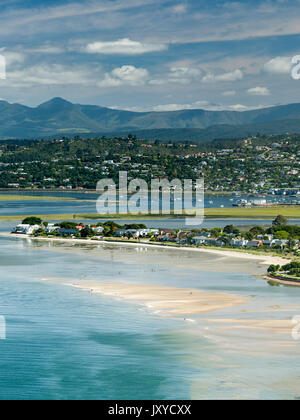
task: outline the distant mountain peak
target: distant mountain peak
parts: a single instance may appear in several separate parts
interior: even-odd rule
[[[46,136],[53,136],[97,133],[102,135],[106,133],[118,132],[134,134],[142,129],[146,139],[148,130],[159,130],[157,139],[162,134],[161,130],[173,130],[163,133],[167,136],[174,139],[174,130],[179,132],[182,138],[188,135],[182,130],[201,130],[192,133],[193,137],[201,138],[200,131],[206,130],[207,140],[229,136],[233,138],[255,134],[259,131],[263,134],[273,133],[278,134],[289,132],[300,133],[300,104],[290,104],[242,112],[228,111],[189,110],[157,112],[146,112],[140,113],[107,108],[94,105],[86,105],[74,104],[60,97],[56,97],[36,107],[29,107],[18,104],[10,104],[5,101],[0,101],[0,138],[42,138]]]
[[[73,106],[73,104],[72,103],[68,101],[63,98],[59,97],[55,97],[50,100],[43,103],[38,106],[38,108],[42,107],[57,106]]]

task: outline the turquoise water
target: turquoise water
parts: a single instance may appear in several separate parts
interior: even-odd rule
[[[208,254],[153,249],[104,246],[83,246],[25,240],[0,238],[0,314],[7,318],[7,340],[0,342],[0,399],[159,399],[244,398],[298,398],[300,381],[299,363],[300,345],[288,337],[275,336],[261,331],[235,329],[226,331],[214,324],[215,318],[245,319],[289,319],[300,310],[300,289],[270,286],[253,274],[265,271],[255,262],[240,261],[235,262]],[[138,305],[93,295],[85,291],[71,287],[69,283],[91,281],[109,281],[197,288],[202,290],[235,293],[248,298],[248,303],[242,306],[194,317],[194,323],[188,323],[180,316],[160,316]],[[281,306],[280,312],[271,308]]]
[[[1,376],[0,399],[127,399],[131,398],[144,399],[150,398],[161,399],[176,397],[181,398],[189,398],[188,376],[194,375],[193,369],[182,361],[181,344],[185,339],[176,332],[177,324],[172,320],[162,320],[151,316],[133,306],[88,295],[70,287],[40,281],[43,276],[65,276],[71,279],[74,272],[81,277],[98,266],[95,261],[91,261],[92,268],[85,257],[73,256],[57,252],[49,252],[44,248],[39,250],[19,242],[1,239],[0,243],[1,247],[0,268],[0,313],[7,318],[7,341],[0,341],[0,372]],[[96,268],[114,276],[117,269],[112,270],[102,265]]]

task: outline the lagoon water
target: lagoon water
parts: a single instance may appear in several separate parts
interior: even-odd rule
[[[0,200],[0,217],[8,214],[13,215],[28,215],[37,214],[41,215],[46,214],[68,214],[70,215],[83,213],[92,214],[97,213],[96,205],[96,201],[99,197],[99,194],[91,193],[86,194],[82,193],[68,192],[37,192],[33,191],[25,192],[12,191],[8,192],[4,191],[0,191],[0,195],[16,195],[33,196],[37,198],[45,196],[54,198],[51,200]],[[237,200],[229,195],[216,195],[206,194],[204,200],[205,204],[205,208],[220,208],[221,206],[225,208],[232,208],[232,203]],[[253,200],[258,197],[244,195],[239,198],[249,200]],[[73,200],[66,201],[60,200],[63,198],[72,198]],[[267,198],[271,202],[277,199],[272,198]],[[292,200],[290,199],[286,198],[287,203]],[[110,200],[115,201],[114,196]],[[121,196],[119,201],[122,201]]]
[[[0,237],[0,314],[7,318],[7,339],[0,341],[0,370],[1,376],[0,399],[160,399],[243,398],[298,398],[300,381],[299,363],[300,345],[289,337],[251,330],[224,330],[213,323],[216,318],[245,319],[289,319],[299,311],[300,289],[270,286],[255,274],[265,270],[255,262],[243,260],[236,261],[214,255],[145,248],[64,244]],[[249,302],[243,306],[194,317],[193,322],[187,322],[180,316],[162,316],[135,304],[96,295],[71,287],[71,283],[90,281],[110,281],[192,288],[210,291],[223,291],[248,297]]]
[[[39,197],[39,196],[66,197],[77,199],[72,201],[52,200],[0,200],[0,216],[5,216],[10,215],[14,216],[54,214],[64,214],[72,220],[74,214],[86,213],[87,214],[93,214],[97,213],[96,204],[96,199],[100,196],[96,194],[89,194],[66,192],[6,192],[0,191],[0,195],[27,195]],[[201,226],[206,228],[223,227],[229,224],[233,223],[237,226],[260,225],[267,226],[272,224],[272,219],[257,219],[254,221],[247,219],[233,219],[227,218],[221,219],[217,219],[206,219]],[[169,219],[156,220],[146,219],[144,220],[140,219],[136,220],[132,219],[131,223],[142,223],[149,227],[177,229],[186,227],[185,218]],[[213,207],[217,208],[222,205],[226,208],[232,208],[232,201],[229,195],[220,195],[216,196],[210,195],[206,195],[205,200],[205,207],[209,208]],[[300,224],[300,219],[291,219],[290,222],[297,225]],[[122,224],[129,223],[128,219],[122,221],[119,218],[116,222]],[[94,220],[90,221],[85,219],[83,222],[94,222]],[[248,195],[241,198],[249,199]]]

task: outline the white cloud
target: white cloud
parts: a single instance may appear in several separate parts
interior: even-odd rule
[[[26,58],[25,54],[17,52],[12,51],[8,51],[4,48],[1,48],[0,50],[0,54],[4,56],[5,57],[7,66],[15,65],[16,64],[20,64],[24,63]]]
[[[129,111],[142,112],[162,112],[171,111],[190,110],[194,110],[199,109],[210,111],[222,111],[226,110],[231,111],[236,111],[240,112],[249,110],[260,109],[265,107],[264,105],[250,106],[239,104],[227,105],[210,103],[207,101],[198,101],[188,104],[180,104],[176,103],[155,105],[144,107],[131,107],[121,108]],[[116,109],[122,109],[119,107],[110,107]]]
[[[185,4],[178,4],[172,7],[172,9],[173,13],[178,14],[183,14],[187,12],[187,5]]]
[[[264,66],[264,70],[267,72],[277,74],[290,74],[292,66],[291,57],[278,56],[265,63]]]
[[[172,67],[171,70],[171,76],[177,78],[184,77],[189,76],[187,77],[192,77],[196,78],[200,76],[201,74],[201,70],[197,68],[185,67]]]
[[[244,105],[240,104],[234,104],[236,105],[232,105],[227,108],[229,110],[242,112],[240,111],[246,111],[250,109],[250,108]],[[255,107],[254,109],[256,109]]]
[[[178,83],[187,84],[194,79],[198,79],[201,75],[202,74],[201,70],[197,68],[187,67],[172,67],[169,76],[169,81],[174,83]]]
[[[104,79],[98,83],[98,86],[106,88],[109,87],[116,87],[124,85],[135,86],[139,86],[145,84],[149,78],[149,73],[146,69],[142,68],[137,68],[133,66],[123,66],[119,68],[116,68],[109,73],[106,73]]]
[[[12,71],[7,71],[7,79],[1,83],[2,87],[30,87],[40,85],[52,86],[81,85],[91,85],[96,83],[94,75],[91,72],[89,68],[78,66],[76,69],[61,65],[49,65],[44,64],[40,65],[36,65],[31,67],[26,67]]]
[[[222,93],[222,96],[234,96],[236,95],[236,91],[232,90],[230,91],[226,91]]]
[[[182,110],[195,109],[199,109],[208,105],[209,103],[205,101],[197,101],[197,102],[190,104],[171,104],[157,105],[152,107],[152,111],[156,111],[160,112],[167,111],[175,111]]]
[[[203,82],[219,82],[217,81],[224,82],[232,82],[243,79],[243,73],[240,69],[236,69],[236,70],[229,72],[221,74],[216,75],[212,73],[209,73],[205,76],[202,79]]]
[[[186,85],[191,83],[196,80],[199,80],[202,74],[202,72],[199,68],[195,67],[179,66],[171,67],[170,72],[164,77],[166,78],[156,79],[150,80],[149,84],[154,85],[165,85],[170,83],[181,84]]]
[[[45,54],[60,54],[65,52],[65,49],[61,47],[60,47],[47,44],[39,46],[38,46],[26,49],[26,52],[30,53]]]
[[[270,92],[268,88],[266,87],[262,87],[256,86],[258,87],[251,88],[247,90],[247,92],[249,95],[260,96],[266,96],[270,95]]]
[[[0,28],[0,32],[5,35],[12,33],[20,32],[28,34],[28,31],[33,32],[38,32],[42,33],[46,31],[51,31],[55,32],[64,28],[64,24],[60,21],[68,21],[70,28],[82,26],[86,26],[86,22],[82,17],[90,17],[93,19],[95,15],[104,16],[106,21],[114,14],[124,12],[128,12],[133,9],[153,2],[153,0],[127,0],[126,2],[119,0],[113,1],[101,0],[103,1],[87,0],[79,1],[71,1],[66,4],[56,5],[40,5],[31,8],[27,7],[4,10],[1,14],[2,23]],[[48,25],[44,24],[49,21],[53,23]]]
[[[88,53],[98,54],[119,55],[138,55],[153,52],[165,51],[169,47],[165,44],[157,43],[144,43],[136,41],[133,41],[127,38],[126,38],[115,41],[109,42],[96,42],[88,44],[83,50]]]

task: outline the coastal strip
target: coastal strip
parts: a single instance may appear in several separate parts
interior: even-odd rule
[[[36,241],[56,242],[89,245],[93,244],[96,245],[128,246],[141,247],[145,247],[178,251],[184,251],[214,254],[226,258],[236,258],[256,261],[264,265],[284,265],[291,261],[280,256],[268,255],[260,255],[248,253],[245,251],[234,251],[222,249],[222,250],[208,248],[203,248],[185,247],[169,245],[162,245],[144,241],[134,242],[118,240],[113,240],[79,239],[78,238],[74,239],[42,237],[33,237],[29,235],[12,234],[8,232],[1,232],[0,236],[5,237],[9,237],[21,239],[28,239]]]

